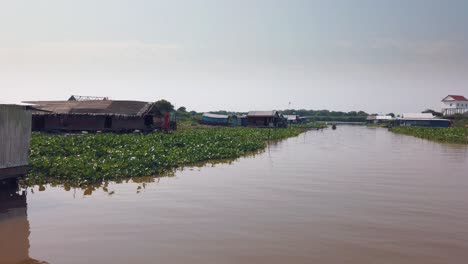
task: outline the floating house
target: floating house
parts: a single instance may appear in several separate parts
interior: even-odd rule
[[[442,119],[436,118],[430,113],[412,113],[410,114],[403,114],[400,119],[399,117],[393,122],[395,126],[411,126],[432,127],[450,127],[451,125],[451,121],[446,119]]]
[[[309,121],[310,120],[306,117],[303,117],[299,116],[299,123],[308,123]]]
[[[228,126],[247,126],[248,124],[248,120],[246,115],[222,115],[209,113],[205,113],[202,115],[202,119],[198,121],[201,124],[209,125]]]
[[[226,115],[222,115],[209,113],[204,113],[200,122],[201,124],[212,125],[220,125],[227,126],[231,124],[231,120],[230,116]]]
[[[3,179],[17,177],[27,173],[28,159],[31,135],[31,110],[30,106],[9,104],[0,104],[0,180]]]
[[[138,101],[132,101],[110,100],[106,98],[97,99],[85,97],[79,97],[73,96],[67,101],[31,101],[26,103],[33,104],[36,111],[33,111],[32,120],[32,127],[33,131],[43,131],[47,132],[56,131],[71,132],[84,131],[97,132],[95,131],[110,132],[131,132],[136,130],[143,131],[151,131],[155,129],[164,129],[168,122],[171,129],[176,129],[176,123],[173,119],[165,123],[165,118],[153,103]]]
[[[380,124],[389,123],[393,121],[395,119],[391,116],[373,115],[367,117],[367,122],[369,123],[376,124]]]
[[[248,119],[247,115],[241,115],[243,116],[238,116],[237,122],[238,121],[237,125],[240,126],[248,126]]]
[[[296,124],[301,122],[301,121],[298,115],[283,115],[287,120],[288,124]]]
[[[288,124],[292,124],[307,123],[309,122],[308,118],[299,116],[300,115],[283,115],[283,116],[287,121]]]
[[[450,127],[451,125],[451,121],[446,119],[435,119],[437,118],[431,119],[426,119],[406,118],[401,118],[396,120],[394,123],[397,126],[411,126],[432,127]]]
[[[239,118],[239,116],[235,115],[231,115],[229,120],[230,124],[230,125],[235,126],[240,126],[239,121],[240,123]]]
[[[461,114],[468,113],[468,99],[461,95],[449,95],[442,99],[442,111],[441,111],[444,116],[452,115],[457,114]]]
[[[253,127],[287,127],[287,119],[280,115],[278,111],[250,111],[247,116],[248,122],[248,126]]]

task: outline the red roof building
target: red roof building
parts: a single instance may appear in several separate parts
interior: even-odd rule
[[[459,95],[449,95],[442,100],[443,101],[468,101],[468,99],[463,96]]]
[[[449,95],[442,99],[442,111],[443,115],[447,115],[462,114],[468,113],[468,99],[465,97],[461,95]]]

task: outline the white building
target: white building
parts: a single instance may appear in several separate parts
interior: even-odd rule
[[[442,100],[442,109],[441,111],[443,115],[463,114],[468,112],[468,99],[463,96],[459,95],[449,95],[443,99]]]
[[[367,121],[370,123],[375,123],[373,124],[382,123],[386,123],[394,120],[395,119],[391,116],[377,115],[372,115],[367,117]]]

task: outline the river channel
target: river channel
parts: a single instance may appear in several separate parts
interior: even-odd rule
[[[63,187],[37,186],[17,192],[2,190],[0,194],[0,263],[47,263],[54,264],[77,263],[217,263],[282,263],[389,263],[427,264],[468,263],[468,146],[442,144],[407,136],[393,134],[385,129],[356,126],[339,126],[337,130],[312,131],[268,146],[264,152],[227,163],[186,168],[175,172],[175,176],[138,182],[110,183],[106,186],[84,190]]]

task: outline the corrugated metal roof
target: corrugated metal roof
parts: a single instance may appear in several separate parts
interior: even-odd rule
[[[407,114],[402,114],[402,118],[413,119],[433,119],[435,118],[433,114],[431,113],[405,113]]]
[[[224,115],[214,114],[210,113],[204,113],[203,115],[204,117],[215,118],[221,118],[226,119],[230,117],[226,115]]]
[[[100,114],[123,115],[141,115],[150,110],[152,103],[137,101],[121,101],[101,100],[99,101],[30,101],[25,103],[33,104],[35,109],[36,108],[43,111],[51,112],[55,114]]]
[[[278,112],[274,110],[270,111],[250,111],[248,114],[248,116],[255,117],[267,117],[276,116]]]

